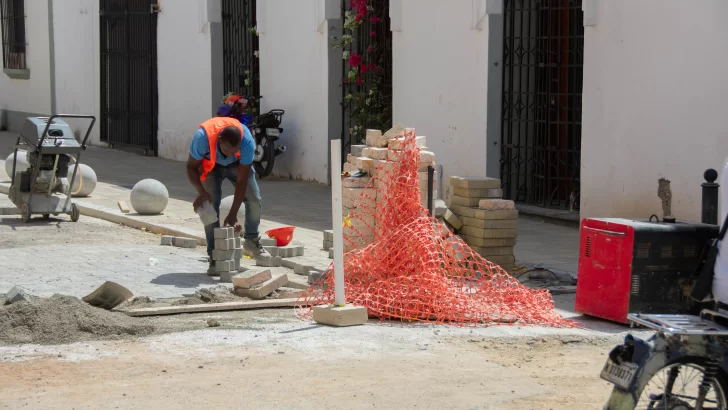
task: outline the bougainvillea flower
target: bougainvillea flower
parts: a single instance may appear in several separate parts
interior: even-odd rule
[[[362,64],[362,59],[361,55],[355,53],[351,55],[349,59],[349,62],[352,67],[357,67]]]

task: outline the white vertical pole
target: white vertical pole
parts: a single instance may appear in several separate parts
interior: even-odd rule
[[[333,239],[335,284],[335,306],[345,306],[346,302],[345,297],[344,281],[343,238],[343,222],[341,172],[342,168],[341,153],[341,139],[331,140],[331,170],[332,192]]]

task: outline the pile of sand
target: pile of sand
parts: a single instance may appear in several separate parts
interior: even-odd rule
[[[130,317],[122,313],[106,311],[89,305],[77,298],[63,295],[55,295],[50,298],[34,298],[29,302],[19,302],[5,306],[0,306],[0,345],[6,345],[30,343],[37,344],[61,344],[92,340],[109,340],[150,335],[155,330],[151,321],[147,319]]]

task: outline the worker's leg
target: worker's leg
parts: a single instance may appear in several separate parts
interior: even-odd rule
[[[251,172],[248,180],[246,192],[244,199],[245,210],[244,233],[244,253],[251,257],[256,257],[268,254],[260,243],[260,239],[259,228],[261,219],[262,201],[258,184],[255,175],[255,170],[251,167]],[[237,170],[226,170],[226,176],[235,186],[237,183]]]
[[[224,167],[216,166],[209,174],[203,184],[204,189],[211,195],[213,203],[213,208],[218,216],[218,221],[212,224],[205,226],[205,232],[207,243],[207,252],[210,259],[210,270],[207,274],[214,272],[214,262],[212,259],[212,252],[214,248],[214,229],[220,227],[220,214],[219,210],[221,201],[222,191],[222,182],[224,178]]]

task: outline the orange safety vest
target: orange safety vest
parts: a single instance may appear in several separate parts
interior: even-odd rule
[[[209,141],[210,159],[202,158],[202,170],[200,178],[201,182],[205,180],[209,172],[214,168],[216,163],[217,145],[219,134],[224,128],[231,126],[236,126],[241,131],[241,137],[244,137],[244,132],[241,124],[237,119],[226,117],[215,117],[204,122],[200,126],[205,132]],[[236,152],[236,158],[240,159],[240,152]]]

